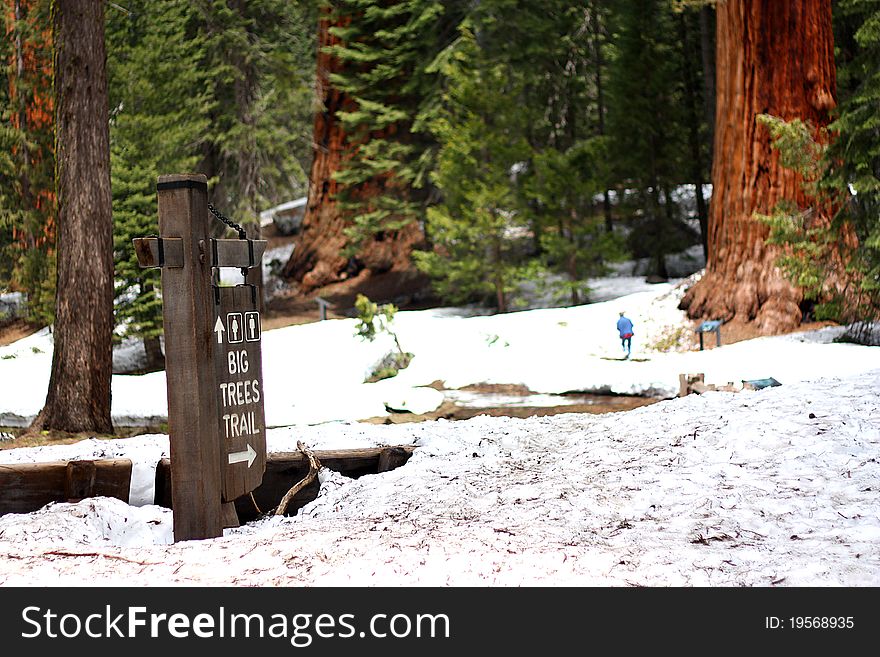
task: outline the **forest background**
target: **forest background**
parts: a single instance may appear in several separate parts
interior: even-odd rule
[[[800,2],[633,0],[529,1],[203,0],[196,2],[130,0],[103,3],[97,35],[77,37],[105,48],[112,212],[115,339],[138,337],[161,368],[161,293],[158,272],[138,268],[130,239],[156,232],[155,180],[162,173],[193,171],[207,175],[211,204],[258,236],[260,211],[296,197],[309,197],[295,251],[281,271],[295,293],[307,296],[342,280],[397,271],[421,275],[442,303],[483,303],[500,312],[516,309],[524,282],[543,280],[571,305],[588,301],[588,280],[623,258],[649,258],[651,280],[666,280],[668,256],[700,243],[708,263],[706,275],[682,301],[693,317],[752,322],[761,333],[780,333],[813,316],[870,328],[880,306],[880,224],[877,217],[880,2],[872,0],[812,0]],[[56,319],[59,271],[60,176],[64,155],[59,28],[76,5],[39,0],[4,0],[5,37],[0,44],[0,289],[24,293],[28,320],[45,326]],[[872,339],[870,329],[857,329],[853,339]],[[88,172],[72,188],[89,186]]]

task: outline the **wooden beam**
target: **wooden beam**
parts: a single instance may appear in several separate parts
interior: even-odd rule
[[[208,251],[210,264],[214,267],[255,268],[261,265],[263,255],[267,246],[267,240],[210,239]]]
[[[31,513],[50,503],[82,499],[94,496],[109,496],[128,502],[132,467],[130,459],[105,459],[84,461],[61,461],[19,464],[0,464],[0,515],[7,513]],[[386,471],[403,465],[416,449],[413,445],[340,450],[321,450],[313,452],[324,466],[353,478]],[[268,455],[264,482],[252,492],[264,514],[280,501],[286,491],[308,471],[308,461],[304,454],[298,451]],[[171,461],[165,457],[157,465],[154,503],[172,509]],[[287,509],[292,513],[314,499],[320,489],[316,482],[298,493]],[[234,501],[242,520],[257,517],[250,496],[246,495]],[[221,510],[221,524],[233,527],[234,517],[228,507]]]
[[[132,462],[127,459],[112,459],[97,461],[70,461],[67,465],[65,481],[65,495],[69,501],[77,501],[85,498],[98,496],[113,497],[128,503],[132,468]]]
[[[258,517],[254,501],[262,513],[267,513],[279,503],[287,491],[309,471],[308,459],[303,453],[296,451],[270,454],[267,458],[266,469],[261,484],[253,492],[253,502],[248,494],[234,501],[240,519],[245,522]],[[317,450],[313,452],[323,466],[349,477],[355,478],[368,474],[380,473],[380,461],[385,452],[384,467],[390,469],[402,466],[414,452],[415,447],[410,445],[337,450]],[[172,492],[170,477],[170,461],[163,458],[157,466],[155,504],[173,509]],[[294,514],[297,510],[316,498],[320,488],[318,482],[314,482],[298,493],[288,505],[288,515]]]
[[[83,461],[58,461],[38,463],[10,464],[0,464],[0,515],[7,513],[28,513],[36,511],[51,502],[78,501],[84,497],[101,496],[113,497],[128,503],[132,464],[127,458]]]
[[[145,268],[165,267],[182,268],[184,263],[183,250],[183,239],[177,238],[143,237],[145,238],[134,238],[132,241],[140,267]]]
[[[378,473],[386,472],[397,468],[405,464],[411,456],[411,452],[401,447],[389,447],[382,450],[379,454],[377,468]]]

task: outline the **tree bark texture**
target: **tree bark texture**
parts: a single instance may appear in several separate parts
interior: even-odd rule
[[[817,127],[829,124],[829,111],[835,107],[836,82],[830,0],[804,0],[797,2],[780,2],[773,0],[728,0],[717,5],[717,36],[716,59],[717,103],[708,244],[709,255],[705,276],[687,292],[680,305],[693,318],[730,320],[734,318],[753,323],[764,335],[784,332],[800,325],[802,295],[774,263],[780,251],[764,243],[770,228],[752,217],[756,213],[769,214],[776,203],[786,198],[802,204],[805,200],[799,175],[780,167],[778,153],[771,148],[769,132],[755,120],[758,114],[767,113],[789,120],[800,117]]]
[[[319,36],[316,83],[321,109],[315,114],[312,164],[309,179],[308,201],[300,232],[290,259],[282,271],[283,276],[298,283],[301,292],[308,293],[324,285],[342,280],[354,272],[348,257],[342,254],[348,242],[343,230],[348,225],[337,204],[336,196],[340,189],[333,175],[344,165],[346,153],[351,147],[343,127],[336,117],[336,111],[354,109],[354,102],[347,94],[333,86],[328,78],[342,69],[338,59],[325,52],[323,48],[340,43],[338,38],[328,32],[332,25],[329,14],[326,9],[319,22]],[[365,268],[375,272],[409,268],[412,248],[424,240],[422,230],[413,222],[401,230],[387,232],[367,241],[356,257],[355,269]],[[365,197],[383,192],[377,185],[377,189],[361,188],[358,195]],[[343,19],[339,26],[347,25],[348,19]],[[394,184],[387,182],[385,187],[390,190]]]
[[[104,3],[87,0],[64,0],[53,5],[53,26],[56,47],[55,68],[57,181],[59,217],[56,308],[52,370],[45,406],[35,420],[31,429],[50,429],[74,432],[91,431],[112,434],[111,411],[111,394],[113,307],[113,257],[109,149],[108,103],[104,31]]]

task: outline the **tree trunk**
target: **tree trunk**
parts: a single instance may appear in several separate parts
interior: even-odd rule
[[[700,38],[704,93],[704,107],[705,117],[709,131],[710,146],[709,161],[712,161],[712,146],[714,139],[716,96],[715,65],[712,55],[712,43],[714,35],[713,25],[712,6],[705,4],[700,9],[699,21],[700,27]]]
[[[301,292],[308,293],[324,285],[341,280],[363,268],[378,272],[409,267],[412,248],[424,240],[422,230],[414,223],[398,231],[389,231],[367,241],[352,263],[343,253],[348,243],[344,230],[348,224],[338,207],[336,197],[340,189],[333,175],[342,166],[347,143],[347,136],[336,115],[338,110],[353,110],[353,102],[346,93],[334,87],[330,82],[329,76],[340,71],[341,65],[338,59],[325,52],[323,48],[339,43],[339,39],[328,32],[333,25],[325,8],[319,23],[319,40],[317,56],[316,94],[324,107],[315,114],[313,147],[314,151],[309,181],[308,201],[299,236],[290,259],[282,271],[283,276],[298,283]],[[382,191],[378,189],[361,188],[359,195],[367,198]],[[350,20],[344,19],[337,24],[344,27]]]
[[[775,264],[779,250],[764,243],[770,229],[752,217],[757,212],[769,214],[776,203],[783,199],[805,201],[798,175],[779,166],[779,154],[771,149],[769,132],[755,121],[758,114],[769,113],[787,120],[798,118],[809,121],[816,127],[829,123],[829,111],[835,107],[836,84],[830,0],[805,0],[796,3],[761,0],[730,0],[717,5],[717,104],[713,172],[713,195],[710,209],[707,270],[702,279],[687,292],[680,305],[693,318],[752,321],[764,335],[784,332],[800,325],[802,292],[794,287]]]
[[[80,432],[112,433],[111,412],[112,333],[113,327],[113,270],[107,79],[104,36],[104,3],[87,0],[68,0],[53,5],[53,25],[56,49],[55,77],[58,216],[58,250],[54,349],[50,383],[45,405],[30,428]]]
[[[708,244],[707,240],[708,226],[708,209],[703,194],[703,186],[705,181],[702,150],[701,146],[696,77],[691,65],[691,52],[686,13],[682,12],[679,16],[679,31],[682,44],[685,86],[685,94],[687,99],[688,133],[688,139],[691,158],[691,173],[695,187],[695,196],[700,233],[704,256],[708,260]]]
[[[143,344],[146,356],[146,361],[144,369],[147,372],[163,371],[165,368],[165,358],[161,346],[161,342],[159,336],[151,336],[143,339]]]
[[[595,69],[596,96],[598,117],[598,132],[600,136],[605,136],[605,104],[602,75],[604,63],[601,50],[602,44],[601,36],[602,32],[599,20],[600,3],[596,1],[591,18],[591,24],[593,35],[593,42]],[[613,222],[610,198],[610,191],[606,188],[602,194],[602,205],[606,232],[613,233]]]

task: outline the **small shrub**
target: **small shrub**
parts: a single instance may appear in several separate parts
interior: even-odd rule
[[[364,381],[366,383],[374,382],[396,376],[400,370],[406,368],[414,357],[412,353],[402,353],[389,352],[376,364],[370,374]]]
[[[669,327],[661,333],[649,346],[651,350],[659,352],[680,351],[691,350],[691,329],[686,326]]]
[[[380,332],[387,332],[394,341],[397,351],[388,353],[376,365],[370,375],[366,378],[364,382],[372,382],[396,376],[399,370],[408,366],[414,355],[403,350],[396,334],[391,327],[397,308],[392,304],[378,305],[363,294],[358,294],[355,305],[358,314],[357,333],[364,340],[373,341]]]

